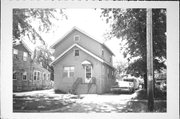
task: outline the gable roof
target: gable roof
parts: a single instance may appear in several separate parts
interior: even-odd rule
[[[72,48],[77,47],[83,51],[91,56],[101,62],[106,64],[111,67],[114,68],[113,66],[101,58],[97,56],[83,47],[78,44],[74,44],[71,46],[61,54],[52,62],[49,64],[51,65],[55,64],[58,60],[62,58],[65,54],[69,52]]]
[[[22,40],[20,41],[19,41],[13,44],[13,47],[17,46],[22,44],[27,51],[31,54],[34,52],[27,46],[27,44]]]
[[[50,47],[54,49],[56,46],[56,45],[62,41],[64,41],[62,40],[66,38],[64,37],[66,37],[71,33],[76,30],[91,38],[92,39],[103,46],[105,48],[113,55],[115,54],[105,45],[105,44],[100,42],[96,40],[94,39],[96,38],[94,38],[85,32],[76,27],[73,27],[70,31],[66,33],[63,37],[58,40],[53,44],[50,46]]]

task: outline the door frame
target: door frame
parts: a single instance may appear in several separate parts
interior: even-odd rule
[[[84,79],[85,83],[90,83],[90,82],[92,78],[92,66],[90,65],[85,65],[85,81]],[[91,72],[91,78],[89,79],[86,78],[86,67],[89,66],[90,66]]]

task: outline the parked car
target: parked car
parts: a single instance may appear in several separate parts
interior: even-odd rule
[[[166,80],[158,80],[157,82],[156,80],[155,86],[156,88],[164,92],[165,92],[167,87],[166,82]]]
[[[130,82],[134,83],[133,84],[133,91],[137,90],[138,88],[139,90],[139,80],[135,78],[124,78],[123,81]]]
[[[115,85],[111,87],[111,92],[115,93],[119,93],[126,92],[130,93],[134,92],[133,83],[134,82],[124,81],[118,81],[118,83],[117,81]]]

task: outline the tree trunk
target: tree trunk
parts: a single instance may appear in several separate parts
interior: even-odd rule
[[[144,76],[144,89],[147,90],[147,73],[145,73]]]

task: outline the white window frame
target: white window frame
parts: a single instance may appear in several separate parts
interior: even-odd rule
[[[41,77],[39,76],[41,75],[39,70],[38,72],[37,70],[37,80],[40,80]],[[38,74],[39,74],[39,75],[38,76]]]
[[[74,56],[78,57],[80,54],[80,53],[79,49],[75,49],[74,52]],[[78,51],[78,55],[76,55],[76,51]]]
[[[36,80],[38,80],[38,72],[39,72],[39,74],[40,74],[40,71],[35,70],[33,73],[33,80],[34,80],[34,76],[36,76]],[[39,78],[40,78],[40,75]],[[36,75],[35,75],[36,74]]]
[[[90,65],[85,65],[85,80],[87,80],[86,76],[87,72],[86,71],[86,67]],[[92,66],[90,66],[91,71],[90,74],[91,72],[91,76],[90,81],[92,78]],[[84,81],[86,82],[84,83],[90,83],[88,82]]]
[[[67,77],[62,76],[64,77],[62,78],[71,78],[70,73],[73,71],[74,74],[75,72],[75,67],[73,66],[64,66],[63,69],[63,76],[65,71],[64,69],[65,67],[68,68],[67,73]],[[72,67],[73,69],[72,71],[71,69]],[[73,77],[74,77],[74,76],[73,75]]]
[[[26,71],[22,73],[22,80],[27,80],[27,72]],[[24,74],[26,77],[26,79],[24,79]]]
[[[18,55],[18,50],[17,49],[13,49],[13,53],[14,55]]]
[[[75,35],[74,38],[74,42],[80,42],[80,36],[79,35]],[[78,37],[78,40],[76,40],[76,37]]]
[[[28,53],[27,52],[23,52],[23,61],[27,61],[28,55]]]

